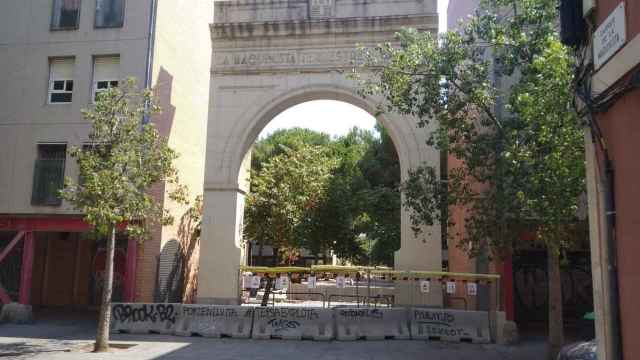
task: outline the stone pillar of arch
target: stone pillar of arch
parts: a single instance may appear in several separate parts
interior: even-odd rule
[[[364,99],[357,95],[354,82],[344,75],[351,70],[358,44],[369,46],[393,40],[393,33],[403,27],[408,26],[430,31],[437,31],[436,0],[413,0],[403,1],[379,0],[365,3],[355,0],[292,0],[282,3],[264,0],[217,2],[211,32],[213,47],[204,195],[203,233],[201,239],[197,302],[203,303],[232,304],[238,302],[239,266],[247,258],[242,249],[242,229],[244,197],[248,189],[248,169],[250,165],[250,148],[263,128],[279,113],[302,102],[321,99],[340,100],[354,105],[374,114],[379,99]],[[417,129],[416,120],[394,114],[386,114],[377,117],[390,134],[398,153],[401,169],[401,178],[405,180],[408,170],[423,163],[439,168],[439,152],[426,145],[426,129]],[[403,208],[401,218],[401,249],[395,253],[396,269],[442,270],[442,258],[440,226],[426,228],[424,239],[416,239],[410,227],[408,214]],[[396,296],[399,303],[407,303],[411,288]],[[435,293],[428,303],[438,303],[439,299]]]

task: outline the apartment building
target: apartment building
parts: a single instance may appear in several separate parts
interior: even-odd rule
[[[583,105],[587,123],[585,139],[589,201],[590,234],[592,258],[595,322],[598,359],[640,359],[640,344],[636,339],[640,326],[640,309],[636,304],[640,291],[640,268],[636,258],[640,251],[640,213],[637,208],[640,201],[640,163],[637,158],[640,148],[640,123],[637,118],[640,108],[640,16],[640,2],[629,0],[585,0],[575,3],[564,0],[563,5],[563,41],[578,50],[585,75],[581,80],[577,96]]]
[[[90,108],[99,92],[119,84],[128,77],[136,77],[139,86],[155,88],[163,112],[151,119],[181,156],[176,162],[181,181],[189,187],[193,196],[202,193],[207,116],[208,112],[211,46],[209,27],[213,13],[213,1],[95,0],[22,0],[0,3],[0,129],[0,270],[0,302],[5,303],[15,301],[36,306],[69,306],[85,308],[97,305],[104,266],[105,242],[94,235],[80,214],[57,196],[65,177],[77,178],[77,164],[67,155],[70,147],[86,144],[90,124],[82,118],[81,109]],[[151,239],[142,242],[123,236],[117,240],[114,301],[145,301],[162,300],[172,293],[184,293],[176,280],[184,277],[185,267],[198,262],[183,259],[180,254],[198,255],[179,220],[185,210],[170,203],[163,183],[154,190],[158,199],[170,208],[177,220],[173,226],[153,228]],[[195,291],[191,283],[188,291]]]

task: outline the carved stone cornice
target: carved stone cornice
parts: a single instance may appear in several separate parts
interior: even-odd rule
[[[437,31],[438,19],[436,14],[427,14],[425,15],[416,15],[373,17],[339,18],[286,21],[266,22],[250,22],[216,23],[210,25],[211,35],[212,40],[216,41],[248,38],[253,39],[260,37],[281,37],[344,34],[360,34],[364,32],[394,32],[403,27],[413,27],[422,30],[428,30]]]

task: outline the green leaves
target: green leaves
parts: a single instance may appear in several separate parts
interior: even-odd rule
[[[378,94],[383,96],[385,110],[417,117],[420,128],[434,121],[438,128],[430,132],[428,142],[450,155],[446,189],[442,187],[433,169],[427,165],[411,171],[403,187],[405,197],[404,206],[410,209],[413,228],[419,231],[421,225],[432,225],[438,221],[445,198],[448,205],[462,209],[465,232],[449,234],[462,239],[465,250],[470,242],[472,252],[489,246],[497,255],[511,248],[517,242],[521,225],[534,223],[546,235],[540,238],[550,246],[559,246],[564,229],[574,222],[579,195],[585,190],[582,128],[573,108],[574,81],[572,69],[573,57],[558,40],[557,27],[558,17],[555,0],[484,0],[478,12],[459,33],[447,32],[436,38],[433,34],[409,29],[397,34],[398,46],[382,45],[367,51],[364,64],[360,71],[371,74],[361,83],[362,95]]]
[[[78,182],[66,178],[62,197],[85,215],[85,220],[96,227],[99,231],[104,232],[113,224],[126,223],[127,229],[131,236],[141,238],[146,235],[147,224],[157,222],[163,224],[170,223],[172,219],[152,193],[152,189],[163,184],[169,188],[170,197],[175,201],[181,203],[186,202],[186,188],[180,185],[177,178],[177,172],[173,164],[178,155],[171,149],[152,123],[141,123],[143,119],[159,110],[149,89],[138,90],[133,79],[129,79],[122,87],[110,89],[100,94],[93,108],[83,111],[84,118],[92,123],[92,129],[89,135],[90,143],[80,148],[72,148],[69,154],[77,160],[80,174]]]
[[[442,181],[437,171],[432,167],[425,164],[415,169],[409,169],[408,180],[403,183],[401,189],[404,196],[404,200],[403,205],[410,210],[410,218],[413,232],[418,236],[423,230],[423,226],[431,226],[439,224],[447,219],[442,219],[443,209],[447,204],[447,190],[446,186]]]
[[[245,234],[250,238],[278,248],[298,248],[302,247],[300,234],[308,213],[312,211],[326,198],[326,187],[330,177],[330,172],[337,165],[334,160],[325,156],[326,149],[318,146],[302,145],[296,151],[285,147],[282,153],[271,158],[265,163],[259,171],[252,173],[251,190],[246,199],[246,213]]]
[[[371,132],[355,129],[343,137],[331,139],[326,135],[303,129],[292,129],[279,131],[258,142],[253,150],[258,159],[253,164],[251,191],[247,197],[245,212],[245,236],[260,244],[271,245],[287,251],[285,261],[292,261],[289,255],[299,253],[301,248],[309,249],[313,255],[321,255],[330,249],[341,258],[355,262],[365,262],[365,251],[371,251],[371,260],[375,263],[391,264],[394,251],[400,247],[400,224],[399,164],[393,143],[384,129],[379,126],[380,138],[375,137]],[[363,244],[365,238],[371,241]]]

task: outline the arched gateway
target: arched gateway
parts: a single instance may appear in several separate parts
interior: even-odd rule
[[[436,32],[438,23],[436,0],[243,0],[216,2],[211,34],[213,45],[210,100],[204,192],[204,216],[198,282],[198,303],[236,303],[238,293],[238,266],[245,259],[241,246],[244,196],[248,188],[249,149],[263,128],[279,113],[301,102],[320,99],[344,100],[373,114],[376,104],[376,99],[363,99],[356,94],[353,81],[346,78],[344,72],[351,69],[357,45],[372,45],[393,40],[393,34],[403,27],[412,27]],[[425,144],[425,131],[416,129],[416,120],[387,113],[380,120],[387,129],[397,149],[403,178],[409,169],[425,162],[438,167],[439,153]],[[442,256],[439,226],[428,229],[429,239],[424,241],[414,238],[407,213],[402,210],[401,249],[396,253],[395,264],[397,269],[440,270]]]

